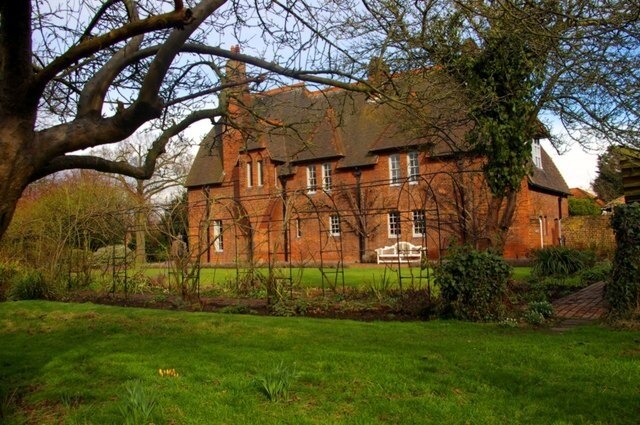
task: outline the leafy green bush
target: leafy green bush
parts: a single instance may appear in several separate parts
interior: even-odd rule
[[[478,321],[499,319],[503,313],[504,307],[503,303],[506,293],[507,283],[512,271],[511,267],[499,256],[486,251],[481,251],[465,248],[456,248],[451,251],[442,265],[435,269],[435,283],[439,286],[445,312],[462,319]]]
[[[536,302],[531,302],[528,306],[527,311],[531,312],[535,312],[541,314],[545,319],[549,318],[553,316],[554,312],[552,304],[547,301],[538,301]]]
[[[143,386],[141,381],[137,380],[129,381],[125,384],[126,395],[119,410],[122,417],[122,423],[126,425],[145,425],[153,423],[153,414],[157,406],[157,402],[155,396],[147,391]]]
[[[543,314],[537,311],[527,310],[523,315],[524,320],[528,323],[532,325],[539,326],[545,323],[545,318]]]
[[[532,302],[554,300],[573,293],[585,286],[581,281],[579,277],[575,276],[567,278],[563,277],[547,276],[549,277],[530,276],[521,284],[526,288],[521,295],[522,301],[530,303]]]
[[[11,282],[15,275],[19,272],[20,268],[18,264],[11,262],[5,263],[0,263],[0,301],[4,301],[6,299],[7,295]]]
[[[34,270],[25,270],[15,275],[11,281],[8,293],[8,298],[11,300],[23,300],[46,299],[51,298],[54,293],[54,287],[41,271]]]
[[[583,285],[587,286],[594,283],[604,281],[608,281],[611,276],[612,270],[611,264],[607,262],[607,263],[598,264],[588,269],[584,270],[580,273],[580,278]]]
[[[257,312],[249,307],[244,305],[233,305],[229,306],[225,306],[219,310],[220,313],[229,314],[256,314]]]
[[[593,199],[583,198],[569,198],[568,203],[569,210],[569,214],[573,216],[584,216],[601,215],[601,208],[597,205]]]
[[[93,266],[104,266],[123,265],[125,264],[125,258],[127,264],[133,263],[134,259],[134,255],[133,251],[124,245],[112,245],[97,249],[92,256]]]
[[[631,315],[640,305],[640,202],[628,205],[622,205],[615,207],[611,222],[615,235],[617,248],[614,258],[611,280],[606,288],[605,295],[614,315],[622,317]]]
[[[553,246],[533,251],[533,257],[534,259],[532,273],[538,276],[566,276],[571,275],[591,266],[595,263],[595,254],[590,251],[582,251],[570,248],[559,246]]]
[[[270,401],[276,402],[282,400],[286,401],[289,397],[289,393],[291,385],[296,377],[295,365],[288,367],[281,362],[274,370],[257,379],[262,391]]]

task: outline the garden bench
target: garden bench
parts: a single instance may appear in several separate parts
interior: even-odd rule
[[[385,263],[398,262],[398,261],[402,262],[421,261],[426,253],[426,249],[421,246],[417,246],[405,241],[401,241],[389,246],[375,249],[377,256],[377,264]]]

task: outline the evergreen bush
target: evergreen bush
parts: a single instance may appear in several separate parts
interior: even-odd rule
[[[437,267],[435,271],[435,283],[439,286],[445,312],[457,318],[476,321],[495,320],[499,319],[503,316],[504,310],[503,300],[505,299],[507,284],[513,270],[499,255],[486,251],[479,251],[467,248],[456,248],[451,251],[441,266]]]
[[[48,281],[42,272],[35,270],[24,270],[13,277],[11,281],[8,293],[8,299],[13,300],[23,300],[46,299],[51,298],[54,293],[53,287]]]
[[[540,277],[555,276],[569,276],[594,265],[596,257],[592,251],[582,251],[575,249],[559,246],[553,246],[533,251],[532,255],[534,259],[532,273]]]
[[[569,214],[572,216],[596,216],[602,213],[600,208],[593,199],[581,198],[569,198],[568,202],[569,210]]]
[[[631,315],[640,306],[640,202],[629,205],[622,205],[615,207],[611,220],[612,227],[614,231],[616,240],[616,250],[613,263],[613,267],[611,280],[606,287],[605,295],[613,315],[622,317]]]

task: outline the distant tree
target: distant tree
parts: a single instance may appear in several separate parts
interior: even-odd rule
[[[573,216],[583,216],[600,215],[601,211],[600,207],[596,204],[595,200],[587,198],[569,198],[568,207],[569,205],[569,214]]]
[[[598,196],[605,201],[608,202],[621,196],[624,194],[622,177],[620,167],[620,156],[617,152],[617,148],[612,146],[608,148],[606,152],[598,156],[598,174],[592,183],[593,189]]]
[[[62,267],[72,252],[77,250],[89,253],[99,248],[110,245],[123,244],[126,238],[126,232],[132,218],[129,213],[133,205],[124,190],[104,175],[86,170],[59,175],[36,188],[29,196],[20,202],[15,217],[0,245],[4,256],[10,256],[29,263],[34,266],[54,272]]]
[[[160,202],[153,205],[149,219],[149,224],[146,240],[146,253],[149,258],[157,262],[167,260],[170,252],[170,247],[175,240],[182,240],[188,243],[188,203],[186,190],[179,190],[171,196],[170,200],[164,203]]]
[[[157,158],[155,171],[150,179],[136,179],[118,174],[113,175],[130,196],[135,206],[135,221],[134,225],[135,245],[135,260],[137,264],[143,264],[147,261],[146,238],[149,228],[150,213],[153,207],[154,202],[162,202],[162,195],[183,184],[192,161],[192,156],[189,151],[191,144],[189,140],[182,135],[178,135],[175,142],[168,146],[165,152]],[[119,144],[112,154],[105,154],[106,157],[113,156],[115,161],[127,161],[136,167],[142,167],[147,153],[153,144],[154,138],[150,136],[146,137],[141,136],[128,139]]]

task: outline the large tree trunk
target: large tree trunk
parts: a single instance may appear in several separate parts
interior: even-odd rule
[[[146,243],[147,219],[147,209],[146,211],[147,202],[144,191],[144,180],[138,179],[136,181],[136,192],[137,210],[135,214],[135,233],[136,243],[135,260],[136,264],[146,264]]]
[[[492,196],[489,202],[489,207],[487,225],[487,232],[489,240],[489,244],[488,248],[492,249],[502,254],[504,250],[509,230],[513,222],[515,214],[517,198],[517,192],[512,191],[503,196]]]
[[[29,148],[32,134],[28,128],[30,123],[16,118],[0,118],[0,153],[2,157],[0,164],[0,240],[6,231],[11,221],[18,202],[24,190],[29,183],[34,169],[35,153]]]
[[[136,242],[135,259],[135,263],[139,265],[146,263],[146,229],[147,219],[146,212],[142,210],[138,210],[135,214],[135,238]]]

